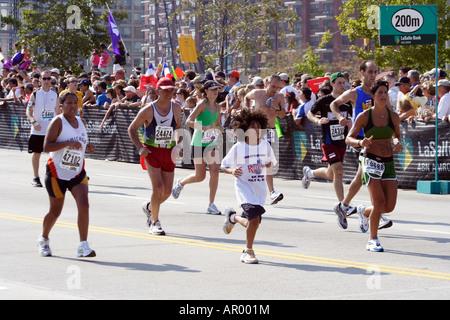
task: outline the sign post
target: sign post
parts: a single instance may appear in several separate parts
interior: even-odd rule
[[[420,193],[437,194],[450,192],[450,181],[439,181],[438,150],[439,150],[438,139],[438,62],[438,30],[437,26],[438,20],[437,9],[437,5],[396,5],[392,6],[379,6],[379,42],[381,46],[396,45],[418,45],[435,44],[435,50],[436,107],[435,138],[435,181],[417,181],[417,191]]]

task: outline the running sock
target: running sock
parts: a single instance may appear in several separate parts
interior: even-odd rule
[[[345,202],[340,202],[340,207],[342,211],[346,211],[348,207],[349,206],[344,203]]]
[[[236,214],[234,214],[230,215],[230,219],[229,217],[231,223],[235,223],[236,222],[235,219]]]
[[[313,170],[309,170],[308,173],[308,178],[310,179],[314,178],[314,174]]]

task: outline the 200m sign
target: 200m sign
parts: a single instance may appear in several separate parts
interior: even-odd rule
[[[392,17],[392,21],[391,22],[393,27],[398,31],[404,33],[412,33],[417,31],[423,26],[424,20],[422,14],[418,11],[414,9],[401,9],[395,13]]]

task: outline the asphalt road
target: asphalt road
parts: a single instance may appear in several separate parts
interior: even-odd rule
[[[375,254],[364,249],[369,235],[360,233],[356,215],[349,218],[348,230],[339,229],[332,207],[337,202],[331,183],[313,182],[308,190],[302,189],[300,181],[275,179],[276,189],[284,194],[284,200],[273,206],[267,205],[254,247],[259,262],[258,266],[240,263],[240,255],[245,246],[245,229],[237,225],[228,237],[222,231],[223,216],[211,216],[204,213],[208,204],[208,181],[185,187],[177,201],[171,197],[161,208],[161,222],[167,236],[149,236],[141,204],[151,196],[150,179],[139,165],[87,159],[86,168],[90,181],[90,222],[89,241],[98,256],[88,259],[76,259],[78,239],[76,206],[69,192],[59,221],[50,235],[53,257],[43,258],[38,254],[37,239],[42,229],[42,220],[48,209],[48,198],[45,188],[32,188],[31,156],[25,152],[0,150],[1,193],[0,210],[0,228],[2,243],[0,250],[0,299],[70,299],[220,300],[224,301],[326,299],[450,299],[450,240],[449,195],[422,195],[413,190],[399,190],[397,208],[388,217],[394,221],[393,227],[381,231],[379,235],[385,252]],[[233,176],[221,174],[216,204],[221,211],[230,205],[236,207]],[[367,190],[364,186],[353,201],[353,205],[370,203]],[[176,169],[175,179],[188,175],[190,170]],[[41,177],[44,173],[45,153],[41,161]]]

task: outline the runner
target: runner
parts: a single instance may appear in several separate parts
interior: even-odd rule
[[[237,143],[233,146],[223,160],[221,168],[224,173],[235,175],[235,186],[236,194],[239,205],[243,210],[242,215],[237,215],[234,209],[229,207],[225,210],[226,218],[223,227],[224,234],[229,234],[233,228],[236,222],[246,228],[246,248],[241,256],[241,262],[248,264],[252,264],[259,263],[253,250],[253,244],[255,236],[265,210],[264,205],[267,193],[265,181],[265,177],[271,174],[271,170],[277,162],[272,149],[270,145],[267,141],[260,139],[260,135],[261,129],[266,129],[268,121],[264,113],[260,110],[251,111],[248,109],[244,109],[237,114],[234,120],[233,129],[242,129],[245,133],[245,140],[241,137]]]
[[[220,163],[220,145],[216,142],[222,136],[220,131],[221,127],[218,124],[219,106],[216,102],[218,95],[219,84],[209,79],[204,85],[202,90],[204,99],[200,102],[190,114],[186,121],[186,125],[194,129],[192,142],[193,150],[193,157],[195,169],[195,173],[183,178],[178,179],[175,186],[172,190],[172,196],[177,200],[183,187],[188,184],[202,182],[206,176],[206,166],[208,165],[210,174],[209,189],[209,203],[206,214],[220,215],[221,211],[215,206],[214,202],[218,186]]]
[[[267,89],[256,89],[249,92],[245,97],[245,102],[244,106],[249,108],[251,104],[251,100],[255,100],[254,108],[262,111],[268,119],[267,132],[266,140],[270,143],[274,142],[276,137],[276,123],[277,117],[284,118],[286,113],[285,110],[285,98],[279,91],[284,86],[279,75],[273,75],[269,77]],[[283,199],[283,194],[279,193],[274,190],[273,176],[269,175],[266,179],[267,184],[270,194],[270,204],[275,204]]]
[[[397,181],[393,156],[393,151],[400,152],[404,149],[400,142],[401,138],[399,124],[400,122],[398,114],[388,108],[388,96],[389,84],[385,81],[379,80],[372,85],[371,94],[374,101],[374,106],[363,112],[358,116],[346,139],[346,143],[352,146],[358,146],[364,148],[360,159],[362,170],[362,183],[367,186],[371,197],[372,206],[367,208],[363,205],[358,206],[357,212],[359,217],[361,232],[366,233],[370,226],[370,237],[366,247],[367,251],[380,252],[384,251],[378,239],[378,230],[381,214],[393,211],[396,205],[397,197]],[[355,137],[362,128],[364,132],[364,137],[362,140]],[[395,144],[393,149],[391,143]]]
[[[88,179],[85,170],[85,152],[94,152],[94,146],[88,143],[85,121],[76,116],[78,112],[78,98],[76,93],[68,92],[60,96],[60,103],[62,106],[62,114],[56,117],[50,124],[44,142],[44,152],[50,152],[45,180],[45,185],[49,195],[50,207],[48,214],[45,216],[43,224],[43,231],[38,240],[39,251],[42,256],[51,256],[52,254],[49,244],[49,234],[61,213],[64,205],[65,195],[67,189],[71,192],[76,202],[78,210],[78,225],[80,241],[77,252],[77,257],[95,257],[96,253],[89,246],[87,241],[89,222]]]
[[[43,150],[44,139],[49,125],[54,116],[60,114],[60,110],[59,106],[57,93],[51,90],[51,72],[45,69],[42,73],[42,87],[31,95],[30,99],[27,106],[26,113],[27,117],[31,124],[31,134],[29,140],[28,153],[32,153],[32,165],[34,176],[32,183],[33,187],[42,187],[39,175],[39,165],[41,154]]]
[[[181,128],[181,109],[179,105],[171,101],[175,86],[170,79],[164,77],[158,81],[157,85],[158,99],[148,104],[143,108],[139,112],[128,128],[128,133],[132,142],[139,150],[141,160],[149,175],[152,185],[152,193],[150,201],[142,203],[142,208],[147,217],[147,224],[149,228],[149,233],[157,235],[166,235],[160,224],[159,216],[160,206],[170,196],[173,184],[175,164],[175,159],[172,158],[172,150],[175,145],[175,130]],[[144,138],[143,145],[139,140],[137,132],[142,125],[145,125]]]
[[[342,128],[337,119],[331,111],[330,106],[331,102],[341,95],[345,89],[345,77],[340,73],[333,73],[330,78],[332,89],[332,93],[325,96],[316,101],[307,115],[308,119],[322,127],[322,142],[321,146],[323,154],[322,162],[328,162],[328,168],[323,167],[313,170],[304,165],[302,182],[303,188],[308,189],[311,180],[315,177],[319,177],[332,180],[337,197],[340,202],[344,200],[344,194],[342,178],[343,178],[343,163],[346,150],[345,138],[348,132],[348,125]],[[335,212],[338,217],[338,225],[345,230],[347,226],[346,214],[342,214],[335,205]],[[339,106],[341,116],[346,118],[353,113],[351,104],[343,104]],[[320,112],[321,116],[319,120],[315,115]]]
[[[371,106],[371,101],[370,89],[375,81],[377,74],[377,65],[372,61],[368,60],[363,62],[360,66],[361,79],[362,81],[361,86],[346,91],[331,103],[330,107],[332,112],[339,119],[339,123],[342,127],[348,125],[351,120],[349,120],[340,115],[339,106],[345,103],[351,103],[354,109],[352,118],[353,123],[359,114]],[[344,214],[348,216],[355,213],[357,208],[349,206],[351,201],[358,192],[362,185],[361,180],[361,166],[359,165],[356,175],[350,184],[349,188],[346,193],[343,201],[340,201],[339,205],[335,206],[340,215]],[[389,228],[393,224],[391,220],[381,217],[380,225],[380,229],[385,228]],[[358,140],[364,137],[363,129],[357,135]],[[360,152],[359,146],[355,151]]]

